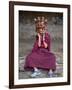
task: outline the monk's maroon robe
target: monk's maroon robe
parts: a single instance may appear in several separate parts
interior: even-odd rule
[[[43,42],[41,39],[41,47],[38,47],[38,38],[36,35],[36,40],[34,44],[33,48],[31,52],[26,58],[25,64],[24,68],[26,69],[30,69],[34,67],[45,69],[54,69],[55,71],[56,67],[56,58],[54,54],[50,51],[50,48],[51,44],[50,46],[51,42],[50,35],[47,33],[45,33],[45,42],[47,43],[48,47],[46,48],[44,48],[44,46],[42,42]]]

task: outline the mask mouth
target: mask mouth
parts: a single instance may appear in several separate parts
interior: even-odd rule
[[[36,27],[36,31],[39,32],[40,30],[41,29],[43,30],[40,32],[43,32],[45,31],[45,27]]]
[[[39,30],[40,29],[45,30],[45,27],[44,27],[40,26],[42,27],[37,27],[35,28]]]
[[[45,31],[46,30],[42,31],[37,30],[36,32],[42,34],[46,33],[45,32]]]

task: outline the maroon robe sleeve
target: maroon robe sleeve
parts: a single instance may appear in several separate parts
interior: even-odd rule
[[[36,38],[35,42],[33,46],[32,52],[37,50],[38,48],[38,36],[36,34]]]
[[[47,46],[48,51],[50,51],[51,41],[50,35],[47,33],[45,35],[45,42],[47,43],[48,47]],[[35,42],[33,46],[32,52],[36,51],[39,47],[38,46],[38,36],[36,36],[36,38]]]
[[[46,32],[45,39],[46,44],[47,42],[48,48],[47,46],[48,51],[50,51],[51,45],[51,39],[49,34],[47,33]]]

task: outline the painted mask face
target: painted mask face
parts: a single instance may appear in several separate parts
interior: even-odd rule
[[[45,30],[43,28],[39,28],[38,31],[38,33],[43,34],[45,33]]]
[[[47,19],[46,19],[43,17],[37,17],[39,18],[35,19],[36,31],[37,32],[41,34],[45,33],[46,29],[45,29],[47,25]]]

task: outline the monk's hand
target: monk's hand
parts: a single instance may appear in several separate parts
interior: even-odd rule
[[[40,48],[41,44],[41,37],[39,33],[37,34],[38,36],[38,45]]]
[[[44,42],[44,47],[47,48],[48,46],[46,42],[44,40],[43,44]]]

